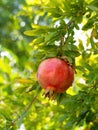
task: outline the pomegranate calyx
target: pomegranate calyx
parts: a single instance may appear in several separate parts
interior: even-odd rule
[[[47,88],[43,94],[46,99],[47,96],[50,100],[54,100],[55,98],[55,91],[48,89]]]

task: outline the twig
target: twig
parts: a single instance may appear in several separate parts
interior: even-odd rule
[[[24,110],[21,115],[23,115],[23,114],[28,112],[28,111],[31,107],[33,103],[36,99],[38,95],[38,92],[31,101],[29,105],[24,108]],[[16,121],[17,121],[22,118],[20,117],[22,116],[18,116],[17,118],[10,122],[10,125],[8,129],[9,130],[9,129],[12,125],[12,127],[15,125]]]
[[[59,48],[57,55],[58,57],[62,57],[62,48],[66,43],[66,42],[69,37],[69,31],[68,33],[69,28],[74,22],[74,20],[70,20],[72,21],[69,21],[66,25],[65,29],[67,30],[66,36],[65,38],[65,34],[61,35],[61,38]]]
[[[27,112],[29,110],[33,103],[36,99],[38,95],[39,94],[35,95],[35,96],[31,101],[29,105],[24,109],[24,112]]]

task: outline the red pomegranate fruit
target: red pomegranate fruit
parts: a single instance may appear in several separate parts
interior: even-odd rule
[[[57,93],[62,93],[70,87],[68,86],[71,86],[74,79],[74,69],[65,61],[58,58],[50,58],[48,59],[47,59],[41,62],[38,68],[37,75],[38,82],[43,89],[45,90],[45,95],[49,97],[53,95],[55,91]]]

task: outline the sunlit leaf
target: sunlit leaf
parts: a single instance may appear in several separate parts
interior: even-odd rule
[[[29,79],[26,79],[18,78],[14,81],[25,84],[27,83],[28,85],[28,83],[31,84],[33,83],[33,81]]]
[[[30,43],[30,46],[37,44],[39,44],[43,42],[44,42],[44,37],[39,37],[35,39]]]
[[[81,39],[77,39],[79,40],[79,47],[80,51],[83,51],[84,49],[83,43]]]

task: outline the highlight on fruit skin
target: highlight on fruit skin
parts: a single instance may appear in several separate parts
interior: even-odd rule
[[[47,59],[41,62],[38,68],[37,74],[37,78],[38,82],[40,85],[45,91],[44,95],[46,96],[44,97],[49,97],[50,99],[52,98],[53,100],[55,93],[62,93],[68,89],[72,84],[74,79],[74,74],[75,72],[73,67],[67,62],[61,59],[57,58],[50,58],[48,59]]]

